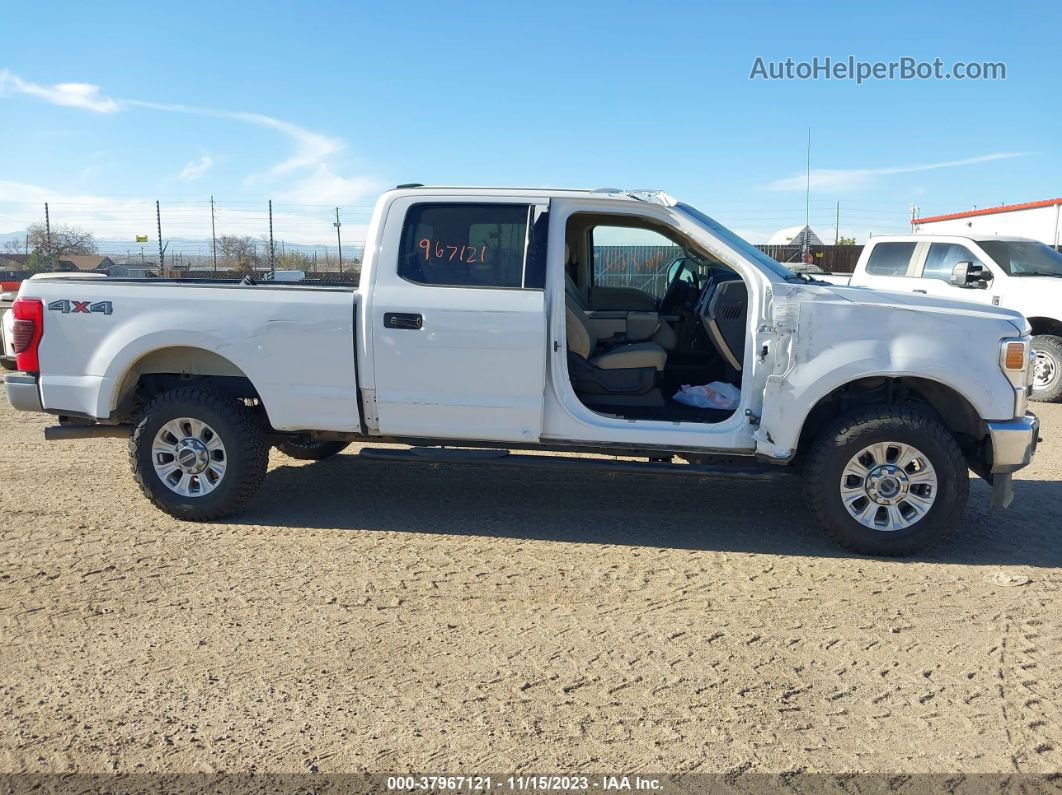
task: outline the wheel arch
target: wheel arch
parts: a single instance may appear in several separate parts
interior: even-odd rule
[[[1062,321],[1054,318],[1039,316],[1027,318],[1032,330],[1032,334],[1035,336],[1045,335],[1062,337]]]
[[[224,356],[206,349],[185,345],[159,348],[144,354],[128,366],[117,382],[110,401],[110,412],[121,417],[131,415],[138,404],[162,391],[180,386],[207,385],[234,397],[257,400],[269,416],[268,412],[256,388],[244,371]]]
[[[953,387],[934,379],[915,376],[867,376],[847,382],[822,396],[805,416],[801,427],[797,449],[797,457],[807,450],[809,443],[828,422],[838,415],[862,406],[877,404],[894,405],[920,405],[936,416],[956,437],[963,449],[972,449],[987,434],[987,428],[978,411],[969,400]]]

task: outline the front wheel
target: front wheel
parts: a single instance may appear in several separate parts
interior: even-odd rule
[[[844,547],[866,554],[891,556],[911,554],[943,538],[957,527],[968,498],[969,478],[963,454],[951,432],[933,415],[916,407],[874,406],[853,411],[825,428],[812,443],[804,470],[805,493],[810,509],[827,532]]]
[[[1051,335],[1038,335],[1032,338],[1031,346],[1035,355],[1034,374],[1030,399],[1041,402],[1062,402],[1062,337]]]
[[[145,496],[160,509],[178,519],[196,521],[216,519],[234,513],[255,495],[266,473],[269,449],[261,424],[254,410],[234,398],[206,389],[190,387],[177,389],[158,395],[146,406],[130,438],[129,453],[134,476]]]

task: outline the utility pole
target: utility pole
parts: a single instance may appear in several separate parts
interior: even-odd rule
[[[159,261],[159,274],[160,276],[164,275],[164,250],[162,238],[161,225],[160,202],[156,200],[157,231],[158,235]]]
[[[911,219],[911,228],[912,234],[915,230],[915,219],[917,218],[918,206],[914,203],[910,203]]]
[[[810,175],[811,153],[811,126],[809,125],[808,132],[807,155],[807,171],[806,194],[806,223],[803,236],[802,259],[804,263],[809,264],[810,211]]]
[[[835,246],[839,244],[839,201],[838,199],[836,206],[835,231]]]
[[[216,241],[215,214],[215,204],[213,194],[210,198],[211,212],[212,242],[212,250],[213,268],[216,274],[217,270]]]
[[[341,230],[340,232],[341,225],[339,217],[339,208],[336,206],[335,211],[336,220],[334,224],[337,231],[338,257],[339,261],[339,272],[342,272],[343,268],[342,248],[341,237]]]
[[[44,203],[46,227],[46,236],[47,254],[49,266],[50,269],[54,270],[54,266],[52,248],[52,241],[50,227],[50,222],[49,207],[47,202]]]
[[[269,231],[270,251],[269,249],[271,279],[275,281],[275,248],[273,234],[273,226],[272,203],[270,199],[268,203],[269,213]]]

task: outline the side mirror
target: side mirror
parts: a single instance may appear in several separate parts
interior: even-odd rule
[[[986,272],[982,265],[976,265],[969,261],[960,261],[953,267],[950,282],[954,286],[970,289],[983,289],[987,287],[991,277]]]

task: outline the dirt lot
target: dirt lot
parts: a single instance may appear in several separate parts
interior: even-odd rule
[[[16,414],[0,408],[0,631],[0,769],[7,771],[553,771],[1057,771],[1062,769],[1062,631],[1062,406],[1043,409],[1045,441],[1035,465],[1023,474],[1012,511],[988,514],[989,489],[975,483],[963,534],[919,560],[880,561],[843,553],[825,540],[802,509],[798,482],[786,477],[771,485],[589,474],[568,479],[513,470],[440,469],[360,460],[352,454],[309,466],[275,454],[264,491],[247,512],[232,524],[182,524],[149,507],[132,485],[121,440],[44,443],[44,418]],[[1029,577],[1025,586],[1000,587],[989,580],[999,572]]]

